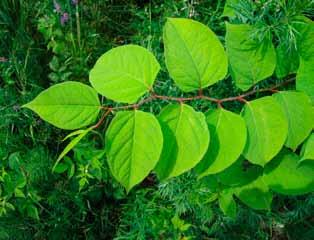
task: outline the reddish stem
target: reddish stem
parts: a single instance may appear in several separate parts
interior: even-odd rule
[[[104,121],[106,117],[110,114],[112,110],[111,108],[107,108],[107,110],[102,116],[98,122],[93,126],[93,129],[95,129],[99,127]]]
[[[283,82],[277,84],[269,88],[261,89],[254,89],[238,96],[229,97],[220,99],[204,96],[202,90],[199,90],[198,95],[193,97],[177,97],[158,95],[151,91],[151,95],[148,97],[143,99],[137,103],[136,104],[124,105],[125,106],[112,107],[102,106],[102,109],[106,109],[107,110],[103,115],[99,121],[94,127],[95,128],[99,127],[110,113],[115,110],[126,110],[131,108],[136,109],[137,109],[142,105],[145,103],[150,102],[156,99],[166,100],[180,102],[178,103],[183,103],[187,101],[191,101],[199,99],[202,99],[210,101],[215,103],[219,106],[217,107],[222,107],[222,103],[227,102],[233,101],[237,101],[245,103],[247,102],[246,97],[253,95],[260,92],[278,92],[277,88],[288,84],[294,81],[295,79],[296,78],[291,78]]]

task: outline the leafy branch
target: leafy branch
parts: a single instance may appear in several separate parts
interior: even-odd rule
[[[289,68],[281,78],[296,73],[296,77],[292,77],[270,87],[260,89],[255,85],[273,75],[275,71],[286,59],[277,61],[275,46],[268,41],[258,48],[252,47],[256,43],[249,37],[252,29],[250,25],[226,23],[226,50],[217,37],[207,26],[190,19],[169,18],[164,29],[165,62],[170,76],[183,92],[198,92],[197,96],[179,97],[159,95],[152,90],[159,71],[160,65],[154,55],[143,47],[131,44],[113,48],[101,56],[91,71],[89,78],[91,86],[76,82],[66,82],[57,84],[42,92],[32,101],[24,106],[39,114],[41,118],[58,127],[69,130],[80,129],[68,134],[72,139],[56,161],[55,168],[67,153],[91,130],[100,126],[109,114],[115,113],[106,131],[104,151],[111,173],[125,188],[127,192],[142,181],[153,171],[161,182],[192,170],[201,178],[210,175],[215,175],[223,188],[217,190],[220,206],[226,214],[234,216],[236,203],[232,197],[237,196],[242,202],[255,209],[270,209],[273,192],[290,195],[299,195],[312,192],[314,168],[303,161],[312,158],[312,141],[309,137],[313,129],[313,108],[311,98],[314,100],[311,70],[311,55],[307,55],[307,46],[313,46],[311,38],[298,39],[301,63],[299,69]],[[244,93],[237,96],[219,98],[203,95],[203,90],[226,78],[228,70],[237,88],[241,89]],[[139,106],[156,100],[172,101],[178,104],[167,104],[156,117],[153,113],[139,110]],[[203,100],[217,104],[218,108],[209,110],[205,113],[197,111],[185,102]],[[240,114],[224,109],[222,104],[234,101],[245,103]],[[126,105],[111,106],[101,105],[98,94],[116,102]],[[296,91],[278,91],[279,88],[296,80]],[[247,98],[262,92],[269,92],[274,94],[255,99]],[[251,170],[243,171],[244,160],[250,161]],[[86,129],[82,129],[94,123],[100,111],[105,111],[96,124]],[[302,30],[310,37],[311,24]],[[295,152],[301,144],[304,150],[299,156]],[[142,97],[149,92],[147,97]]]

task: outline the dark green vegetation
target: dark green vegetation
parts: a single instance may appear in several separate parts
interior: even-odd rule
[[[100,1],[83,1],[77,6],[70,1],[59,1],[61,10],[51,1],[19,0],[2,0],[0,4],[0,68],[1,72],[0,99],[0,239],[212,239],[311,239],[314,235],[314,195],[310,194],[300,197],[289,198],[278,195],[273,200],[272,211],[253,211],[240,203],[236,219],[232,219],[223,215],[216,204],[210,203],[217,197],[209,192],[212,184],[205,181],[197,181],[192,172],[161,184],[157,182],[154,176],[149,177],[126,196],[123,188],[112,177],[102,153],[104,131],[110,120],[109,118],[97,132],[90,133],[65,160],[65,164],[58,168],[56,173],[51,172],[54,162],[66,143],[61,141],[68,132],[59,130],[42,121],[28,110],[20,109],[21,105],[31,100],[41,91],[56,83],[70,80],[88,83],[88,74],[98,57],[112,47],[128,43],[139,44],[153,51],[162,65],[162,70],[158,77],[158,93],[165,95],[178,96],[182,94],[173,84],[165,70],[161,34],[166,17],[191,17],[208,25],[223,40],[225,33],[225,26],[221,15],[223,11],[224,1]],[[261,40],[268,36],[269,29],[275,33],[277,43],[292,47],[295,41],[293,32],[286,36],[279,33],[290,24],[277,24],[284,18],[304,12],[311,18],[312,8],[311,1],[292,0],[284,7],[284,11],[276,11],[279,1],[274,0],[253,4],[248,1],[242,1],[234,8],[239,12],[234,22],[248,22],[257,26],[256,34]],[[216,97],[238,95],[237,89],[230,80],[215,85],[207,94]],[[144,105],[145,110],[158,112],[164,104],[157,102],[152,105]],[[209,103],[198,100],[191,103],[199,109],[207,109]],[[259,85],[263,87],[273,84],[278,79],[270,78]],[[239,109],[240,103],[225,104],[228,109]]]

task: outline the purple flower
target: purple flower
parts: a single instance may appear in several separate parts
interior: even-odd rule
[[[61,13],[61,8],[60,4],[56,1],[54,0],[54,11],[58,13]]]
[[[69,16],[67,12],[64,12],[61,16],[60,20],[61,24],[62,25],[63,25],[68,22],[69,18]]]
[[[71,1],[73,5],[77,5],[79,2],[79,0],[73,0]]]

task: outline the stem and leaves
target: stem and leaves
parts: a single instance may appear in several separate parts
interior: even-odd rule
[[[235,216],[235,205],[234,196],[253,209],[270,209],[273,193],[296,195],[308,193],[314,190],[314,169],[311,157],[305,161],[299,155],[297,150],[310,135],[313,129],[313,88],[314,84],[311,72],[313,57],[304,50],[312,51],[313,41],[310,34],[313,30],[313,23],[305,18],[302,27],[303,35],[297,40],[301,63],[295,78],[288,70],[279,83],[266,88],[256,88],[258,83],[272,76],[277,66],[284,63],[277,61],[276,51],[270,38],[259,44],[251,38],[251,25],[226,23],[226,50],[213,31],[199,22],[190,19],[176,18],[169,18],[165,25],[163,35],[165,54],[165,61],[169,74],[179,89],[186,93],[197,92],[196,96],[178,97],[157,94],[154,90],[154,84],[161,67],[154,55],[143,47],[131,44],[113,48],[100,57],[91,71],[89,78],[91,86],[76,82],[66,82],[54,85],[41,93],[32,101],[24,106],[34,111],[43,119],[59,128],[76,131],[68,135],[72,140],[59,157],[53,170],[80,140],[93,129],[99,128],[110,114],[114,115],[105,133],[105,151],[108,164],[114,178],[123,185],[128,193],[152,172],[163,182],[189,171],[194,171],[199,179],[207,178],[218,185],[217,194],[221,207],[226,214]],[[222,98],[209,97],[202,91],[228,77],[228,70],[236,87],[244,91],[241,95]],[[141,106],[153,101],[171,102],[156,116],[152,113],[139,110]],[[187,104],[196,100],[208,101],[217,105],[218,109],[210,109],[204,113]],[[244,106],[240,114],[225,109],[223,104],[234,101],[241,102]],[[122,104],[117,106],[102,105],[97,94]],[[296,81],[296,91],[280,91],[279,88]],[[307,142],[303,156],[310,156]],[[237,184],[225,180],[230,177],[235,180],[242,180]],[[103,113],[96,124],[94,124],[101,110]],[[256,97],[260,93],[270,93],[266,96]],[[301,182],[296,179],[302,178]]]

